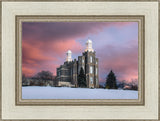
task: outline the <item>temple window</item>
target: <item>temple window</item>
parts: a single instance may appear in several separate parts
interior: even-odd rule
[[[98,69],[96,67],[96,74],[97,76]]]
[[[84,71],[84,66],[82,66],[82,67]]]
[[[90,66],[90,71],[91,75],[93,72],[93,68],[94,67]]]
[[[90,83],[93,84],[93,77],[90,77]]]
[[[82,63],[84,63],[84,59],[82,59]]]
[[[90,61],[92,64],[93,59],[91,55],[90,57]]]

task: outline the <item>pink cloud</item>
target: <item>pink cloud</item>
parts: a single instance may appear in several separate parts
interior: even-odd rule
[[[33,76],[33,74],[37,71],[32,68],[22,66],[22,73],[26,75],[24,76]]]
[[[71,50],[75,52],[73,53],[79,52],[79,51],[82,47],[79,43],[74,40],[66,40],[68,41],[64,41],[57,42],[59,41],[51,42],[47,42],[43,44],[42,43],[42,42],[37,43],[36,45],[32,45],[24,41],[22,45],[23,51],[23,56],[22,60],[24,69],[22,69],[23,73],[29,73],[30,76],[32,72],[36,72],[34,71],[29,71],[29,68],[35,70],[38,72],[38,71],[45,70],[49,70],[55,74],[56,74],[56,69],[59,65],[55,64],[59,62],[60,61],[56,58],[60,56],[65,60],[64,55],[65,57],[65,52],[70,49]],[[28,70],[25,69],[27,69],[28,67]]]
[[[136,51],[135,48],[127,48],[125,49],[119,48],[112,46],[105,46],[104,48],[100,48],[100,50],[98,50],[97,56],[99,56],[99,62],[100,74],[106,74],[105,77],[102,78],[101,81],[105,81],[106,76],[109,72],[112,69],[115,73],[117,77],[117,80],[122,80],[131,81],[133,79],[137,79],[138,77],[138,48]],[[106,48],[110,51],[107,51],[103,53],[100,53]]]

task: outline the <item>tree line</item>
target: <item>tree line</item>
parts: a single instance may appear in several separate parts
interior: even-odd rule
[[[118,89],[118,88],[130,90],[138,90],[138,85],[137,80],[133,80],[130,82],[129,83],[125,81],[124,80],[119,82],[117,81],[115,73],[111,70],[107,76],[106,77],[105,84],[103,85],[99,85],[99,88],[112,89]],[[27,80],[28,79],[23,73],[22,78],[22,85],[35,86],[33,85],[42,86],[47,86],[45,85],[49,82],[47,81],[52,81],[53,83],[53,85],[57,85],[58,82],[56,81],[56,77],[54,76],[53,75],[50,71],[43,71],[39,72],[35,75],[32,77],[29,78],[37,81],[32,81],[28,82],[31,84],[26,84],[28,83]],[[82,67],[80,70],[80,72],[77,79],[78,81],[77,85],[79,86],[77,87],[85,88],[87,87],[86,76],[84,71]]]
[[[55,84],[56,83],[55,76],[53,76],[53,74],[49,71],[43,71],[39,72],[35,75],[31,77],[26,77],[24,73],[22,76],[22,85],[31,86],[35,86],[33,85],[40,86],[46,86],[47,84],[53,83],[51,85]],[[50,80],[50,83],[49,82]]]
[[[138,90],[138,84],[136,82],[138,81],[134,80],[132,81],[128,83],[129,82],[122,81],[118,83],[117,82],[116,76],[114,72],[111,70],[107,76],[105,81],[105,85],[104,86],[100,85],[99,86],[100,88],[111,89],[118,89],[118,88],[130,90]],[[86,78],[83,68],[80,69],[80,74],[78,76],[78,87],[82,87],[83,88],[87,87],[86,80]]]

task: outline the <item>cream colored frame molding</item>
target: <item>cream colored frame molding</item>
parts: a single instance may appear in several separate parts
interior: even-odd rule
[[[158,61],[159,54],[158,37],[159,35],[158,30],[159,4],[157,0],[145,0],[141,1],[137,0],[129,1],[125,0],[118,2],[115,0],[111,1],[107,0],[88,0],[86,1],[82,0],[74,1],[76,0],[59,1],[49,0],[45,1],[41,0],[35,2],[18,0],[9,1],[5,0],[1,2],[2,15],[1,13],[1,31],[2,35],[1,48],[1,86],[1,116],[0,114],[2,120],[11,120],[15,119],[18,120],[22,119],[27,120],[57,120],[68,120],[66,119],[75,120],[132,120],[141,120],[141,119],[145,120],[149,119],[152,120],[156,120],[160,119],[159,112],[159,98],[158,94],[160,89],[158,88],[159,82],[158,77],[159,73],[159,59]],[[97,17],[96,20],[100,18],[106,21],[110,16],[110,20],[114,20],[113,17],[118,18],[119,21],[122,16],[124,18],[120,20],[126,20],[125,17],[128,16],[128,20],[132,20],[130,19],[135,16],[136,19],[139,23],[139,32],[142,32],[139,34],[139,65],[139,77],[145,78],[145,83],[140,83],[139,98],[138,102],[132,101],[122,101],[118,100],[116,101],[110,100],[110,102],[106,100],[104,101],[97,100],[97,102],[91,101],[81,100],[76,102],[72,101],[57,100],[53,101],[45,100],[33,100],[29,101],[21,99],[21,87],[21,83],[19,80],[21,77],[20,71],[21,69],[21,63],[16,63],[21,60],[21,47],[19,42],[21,37],[16,34],[21,32],[20,26],[22,21],[29,20],[33,20],[36,14],[35,20],[39,20],[37,18],[44,20],[46,15],[46,20],[50,18],[50,19],[55,20],[58,16],[60,17],[58,21],[64,17],[66,21],[67,20],[73,21],[73,18],[77,16],[79,18],[74,20],[79,20],[84,16],[86,17],[82,20],[87,21],[85,18],[90,17],[89,22],[92,17]],[[144,17],[145,19],[145,29],[144,28]],[[16,52],[20,52],[15,55]],[[145,68],[143,67],[145,62]],[[145,93],[143,92],[145,87]],[[137,20],[136,16],[139,17]],[[145,42],[141,41],[140,40],[144,40]],[[145,36],[143,33],[145,32]]]

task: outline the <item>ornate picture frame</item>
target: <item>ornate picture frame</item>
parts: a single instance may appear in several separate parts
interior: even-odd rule
[[[17,84],[16,93],[16,105],[144,105],[144,66],[144,30],[144,16],[16,16],[16,42],[17,43],[16,46],[17,50],[16,55],[16,66],[17,64],[16,72],[17,76],[16,77],[16,86]],[[28,22],[30,21],[34,22],[33,21],[37,22],[42,21],[52,22],[56,21],[60,22],[67,21],[73,22],[78,21],[82,22],[85,21],[85,22],[92,21],[104,22],[109,21],[109,22],[114,21],[123,22],[127,21],[128,22],[138,22],[139,26],[139,58],[138,56],[139,62],[139,93],[139,97],[138,101],[137,99],[113,99],[107,100],[109,99],[103,100],[105,99],[95,100],[97,99],[92,100],[88,100],[84,99],[80,100],[75,100],[71,99],[69,100],[57,99],[59,100],[53,99],[47,100],[42,99],[42,100],[39,99],[37,103],[37,100],[26,100],[22,99],[22,93],[21,95],[22,89],[22,74],[21,70],[22,54],[21,55],[22,49],[21,50],[22,46],[22,41],[21,37],[22,33],[21,27],[22,29],[22,22]]]

